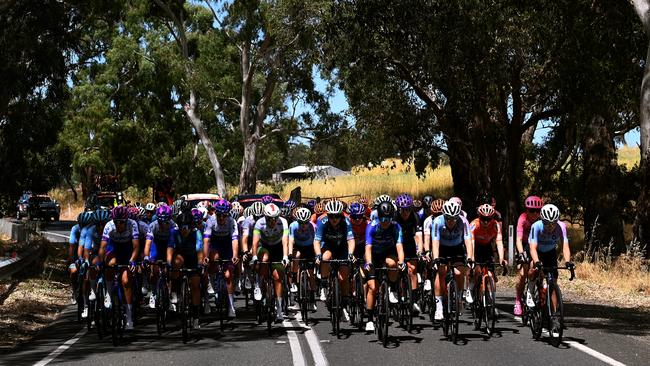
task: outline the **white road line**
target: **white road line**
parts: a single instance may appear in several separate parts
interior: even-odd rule
[[[295,331],[287,329],[287,334],[289,342],[292,355],[293,363],[294,366],[305,366],[305,361],[298,337]],[[293,324],[289,321],[285,319],[282,323],[284,328],[292,328]]]
[[[42,231],[39,233],[45,234],[52,235],[60,237],[67,239],[69,239],[69,236],[53,232],[43,231]]]
[[[610,357],[591,348],[577,342],[573,341],[563,341],[562,343],[572,348],[576,349],[593,357],[607,364],[614,366],[625,366],[625,364],[618,361]],[[498,313],[506,315],[516,321],[523,324],[521,317],[512,314],[501,310]],[[550,336],[549,331],[543,328],[542,332],[544,336]]]
[[[33,366],[44,366],[51,362],[62,353],[71,347],[75,343],[84,335],[87,333],[87,329],[88,328],[84,327],[72,338],[68,340],[53,351],[46,357]]]
[[[296,319],[300,326],[307,329],[304,334],[306,338],[316,366],[330,366],[325,356],[321,346],[321,342],[319,341],[318,337],[311,327],[304,324],[302,320],[301,314],[298,312],[296,315]]]

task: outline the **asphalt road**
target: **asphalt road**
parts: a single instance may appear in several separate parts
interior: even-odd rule
[[[498,299],[501,312],[496,337],[490,338],[473,329],[469,315],[462,316],[461,341],[456,345],[444,339],[440,329],[433,329],[425,318],[416,319],[414,329],[410,334],[391,323],[389,330],[391,338],[388,348],[383,348],[374,335],[353,329],[345,322],[342,327],[343,335],[340,340],[330,333],[330,324],[322,302],[313,317],[317,323],[308,328],[294,314],[282,324],[275,325],[273,335],[269,337],[265,325],[257,326],[252,310],[243,310],[243,301],[238,300],[238,318],[228,323],[225,330],[221,331],[214,319],[206,319],[188,344],[182,343],[177,321],[171,319],[169,330],[160,337],[156,333],[154,319],[149,315],[143,318],[133,334],[128,336],[119,347],[113,347],[109,339],[101,341],[93,331],[86,333],[81,325],[74,323],[74,310],[72,305],[58,321],[43,331],[32,341],[9,353],[0,354],[0,364],[7,365],[55,364],[74,365],[110,365],[133,364],[167,365],[222,364],[292,365],[405,364],[468,364],[473,365],[516,364],[539,365],[569,364],[573,366],[611,364],[647,365],[650,354],[650,329],[647,315],[602,306],[567,303],[567,327],[564,344],[556,349],[545,340],[533,341],[529,331],[505,311],[511,310],[512,297],[503,296]]]

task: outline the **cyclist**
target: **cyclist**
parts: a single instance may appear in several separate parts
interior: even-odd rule
[[[366,228],[365,266],[368,290],[367,293],[367,305],[368,321],[365,328],[367,332],[374,332],[374,313],[375,299],[378,289],[375,278],[374,267],[400,268],[400,270],[405,270],[406,266],[404,262],[404,252],[402,242],[402,231],[400,225],[392,219],[395,215],[395,208],[391,202],[382,202],[377,208],[378,219],[371,222]],[[398,274],[391,270],[388,275],[391,288],[389,296],[391,303],[397,303],[397,298],[394,291],[395,283],[398,278]]]
[[[316,232],[313,245],[316,256],[316,264],[320,266],[322,285],[320,300],[325,302],[326,296],[327,281],[330,271],[330,264],[321,266],[320,261],[337,260],[354,260],[353,254],[355,247],[354,237],[351,224],[348,219],[343,217],[343,205],[341,201],[335,200],[331,200],[326,204],[325,209],[327,213],[326,217],[318,221]],[[340,267],[339,274],[339,279],[341,291],[342,304],[345,308],[349,295],[349,267],[346,265]]]
[[[177,222],[178,227],[173,229],[170,239],[167,245],[167,262],[172,264],[172,267],[177,270],[182,268],[191,269],[197,268],[200,260],[199,254],[202,249],[202,236],[200,231],[196,229],[197,223],[194,216],[190,211],[185,211],[178,215]],[[199,321],[199,311],[201,298],[200,285],[200,276],[198,273],[190,277],[190,281],[192,324],[192,328],[196,329],[200,328]],[[175,283],[179,276],[178,272],[173,271],[170,277]],[[173,291],[171,303],[176,303],[178,298],[177,291]],[[176,283],[174,288],[179,289],[180,284]]]
[[[447,269],[447,265],[441,264],[440,258],[450,258],[449,264],[460,262],[467,260],[471,267],[473,259],[473,248],[471,238],[471,233],[468,226],[462,218],[461,213],[461,206],[451,199],[443,204],[443,214],[435,218],[432,227],[432,249],[434,264],[438,271],[434,287],[436,299],[436,311],[434,317],[437,320],[443,320],[442,298],[444,293],[446,293],[446,285],[445,281]],[[459,270],[454,268],[454,274],[459,289],[464,288],[464,280],[466,268]]]
[[[176,225],[172,220],[172,209],[165,205],[158,208],[155,214],[156,220],[152,222],[146,235],[144,254],[144,259],[145,265],[151,262],[166,259],[167,248],[170,241]],[[151,265],[150,278],[150,283],[154,284],[158,282],[159,269],[155,263]],[[149,308],[154,309],[156,305],[156,287],[154,287],[154,293],[150,296],[149,303]]]
[[[462,209],[462,200],[458,197],[452,197],[448,200],[457,203],[461,209],[460,215],[464,220],[468,225],[469,223],[467,220],[467,213],[463,210]]]
[[[291,224],[293,221],[293,213],[297,206],[297,204],[292,200],[287,200],[283,205],[282,209],[280,210],[282,211],[281,215],[287,220],[288,224]]]
[[[559,221],[560,211],[556,206],[551,204],[547,204],[542,207],[540,215],[541,219],[533,224],[530,230],[529,243],[530,255],[535,268],[529,276],[532,280],[535,274],[544,267],[557,267],[557,254],[556,249],[561,244],[566,267],[570,269],[575,266],[571,261],[571,256],[569,242],[565,222]],[[536,306],[529,291],[527,291],[527,305],[531,307]],[[558,270],[552,270],[554,278],[558,278]],[[556,305],[557,298],[552,298],[553,305]]]
[[[99,253],[99,255],[103,262],[109,266],[118,265],[129,265],[130,270],[121,272],[121,282],[124,288],[126,307],[126,330],[133,330],[132,307],[132,281],[130,273],[135,270],[135,262],[138,256],[139,250],[139,232],[137,223],[129,218],[128,209],[124,206],[116,206],[111,212],[112,220],[107,223],[104,228]],[[106,296],[105,305],[112,306],[110,296]],[[106,290],[112,289],[112,281],[108,280]],[[111,279],[111,273],[107,273],[107,279]]]
[[[145,212],[144,221],[150,224],[151,222],[155,221],[155,216],[156,208],[155,204],[150,202],[145,205]]]
[[[257,201],[247,208],[249,211],[249,215],[245,215],[244,214],[245,218],[242,224],[241,238],[241,244],[244,255],[247,259],[250,259],[251,252],[254,235],[254,229],[255,223],[264,215],[264,211],[265,205],[261,202]]]
[[[295,221],[289,225],[289,229],[288,252],[293,254],[295,259],[314,260],[315,256],[313,243],[315,234],[315,225],[310,222],[311,212],[306,208],[298,208],[294,214]],[[309,295],[309,302],[313,305],[311,310],[315,311],[316,307],[314,299],[315,297],[316,284],[314,274],[314,267],[311,263],[308,268],[310,292]],[[298,262],[294,261],[292,267],[292,277],[291,292],[297,292],[296,279],[299,267]]]
[[[436,199],[431,201],[429,212],[431,212],[429,216],[425,218],[423,225],[423,237],[424,259],[430,262],[431,256],[431,237],[433,222],[435,218],[442,214],[442,208],[445,202],[444,200],[440,199]],[[427,273],[423,288],[424,291],[432,291],[432,286],[431,281]],[[426,270],[428,271],[430,266],[427,266]]]
[[[78,276],[78,268],[80,264],[80,258],[79,251],[83,249],[79,245],[82,229],[86,227],[89,223],[89,217],[86,212],[82,212],[77,217],[77,223],[72,228],[69,235],[68,260],[68,269],[72,292],[71,293],[71,303],[76,305],[77,299],[77,292],[79,291]]]
[[[264,216],[255,222],[252,247],[254,255],[251,262],[256,263],[261,260],[259,268],[260,274],[265,281],[268,274],[268,263],[282,261],[282,265],[272,265],[272,275],[276,297],[276,322],[280,322],[284,320],[283,311],[283,300],[282,302],[283,291],[282,280],[284,276],[284,269],[289,262],[288,255],[288,243],[289,229],[286,220],[280,216],[280,209],[274,203],[270,203],[264,206]],[[257,283],[255,290],[259,295],[260,290]]]
[[[405,257],[409,259],[407,262],[408,271],[412,290],[413,298],[419,299],[417,272],[418,258],[423,254],[422,231],[421,222],[417,214],[413,210],[413,200],[411,196],[407,194],[402,194],[396,198],[395,202],[398,210],[395,220],[400,226],[402,230],[403,246]],[[413,312],[420,313],[419,305],[414,300],[413,305]]]
[[[500,212],[496,210],[496,199],[491,195],[487,193],[482,193],[484,194],[480,194],[477,198],[477,207],[483,205],[483,204],[487,204],[491,205],[494,210],[494,213],[493,217],[496,221],[501,222],[502,222],[502,216]]]
[[[366,207],[361,203],[355,202],[350,205],[348,209],[349,217],[355,242],[354,255],[356,259],[363,259],[365,255],[365,238],[368,221],[366,218]]]
[[[545,205],[543,201],[539,196],[528,196],[525,201],[526,211],[520,215],[517,222],[516,239],[516,246],[520,262],[522,263],[519,269],[517,276],[514,310],[514,315],[521,316],[523,312],[521,302],[525,280],[525,276],[529,271],[530,267],[529,236],[532,225],[539,220],[541,208]]]
[[[418,211],[418,215],[422,223],[425,219],[431,215],[431,204],[432,204],[434,200],[433,196],[429,195],[425,195],[422,199],[422,201],[423,207]]]
[[[85,214],[90,215],[89,224],[82,229],[79,242],[79,257],[83,258],[85,267],[89,267],[91,263],[95,266],[99,260],[97,255],[101,240],[100,234],[103,230],[104,226],[109,220],[109,215],[108,211],[102,210],[98,210],[94,212],[86,212]],[[82,318],[86,318],[88,314],[88,305],[87,301],[94,301],[96,297],[95,291],[97,270],[94,268],[89,268],[82,287],[84,292],[88,296],[84,296],[84,309],[82,313]]]
[[[210,263],[210,261],[223,260],[230,260],[231,262],[224,265],[225,270],[223,271],[226,282],[229,304],[228,317],[235,318],[234,293],[234,283],[233,279],[235,266],[239,263],[239,236],[237,223],[230,215],[231,207],[230,203],[224,199],[220,199],[215,204],[215,216],[210,218],[207,222],[206,227],[203,233],[203,242],[204,261],[208,268],[208,293],[214,293],[212,286],[217,267],[214,263]],[[205,312],[209,314],[210,310],[209,301],[205,300]]]
[[[376,197],[373,203],[373,208],[370,214],[370,221],[373,221],[378,219],[377,210],[380,204],[384,202],[389,202],[393,203],[393,202],[390,196],[385,194],[383,194],[377,197]]]
[[[492,263],[494,254],[492,244],[496,243],[499,261],[500,265],[507,265],[507,261],[504,258],[504,252],[501,223],[495,219],[496,214],[494,209],[491,204],[482,204],[476,209],[479,216],[470,223],[470,228],[473,244],[475,261],[479,263]],[[477,283],[481,275],[481,269],[480,265],[476,265],[476,271],[474,271],[474,278],[470,279],[468,291],[469,295],[466,296],[466,300],[471,303],[471,294],[474,283]]]

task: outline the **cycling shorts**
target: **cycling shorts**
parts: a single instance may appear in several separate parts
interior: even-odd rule
[[[476,246],[475,247],[474,260],[475,262],[484,263],[489,263],[493,262],[494,258],[494,253],[491,246],[489,245],[478,245]]]
[[[347,260],[348,254],[348,252],[347,245],[343,245],[336,247],[331,247],[327,245],[325,245],[321,248],[321,252],[324,253],[329,250],[332,254],[331,259],[338,260]]]
[[[465,249],[463,245],[449,246],[440,245],[439,248],[439,257],[444,258],[465,258],[466,252],[465,254]]]
[[[543,263],[541,264],[545,267],[557,267],[557,252],[554,250],[552,250],[548,252],[538,252],[538,259]],[[558,279],[558,271],[559,270],[555,269],[551,272],[553,274],[554,278]]]
[[[196,251],[188,250],[182,250],[176,249],[174,252],[174,256],[172,260],[174,262],[177,256],[183,257],[184,262],[184,268],[193,269],[198,268],[198,254]]]

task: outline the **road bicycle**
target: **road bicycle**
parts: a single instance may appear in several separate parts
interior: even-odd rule
[[[378,340],[382,343],[383,347],[387,347],[388,341],[388,329],[391,305],[389,299],[389,291],[390,293],[388,274],[391,271],[401,271],[397,268],[383,267],[378,267],[374,269],[376,282],[378,280],[379,287],[377,292],[375,308],[375,315],[376,319]]]
[[[180,284],[179,311],[181,323],[182,337],[183,343],[187,343],[191,335],[192,322],[194,318],[191,309],[192,299],[190,278],[202,275],[203,267],[199,267],[197,268],[189,268],[173,269],[172,272],[177,272],[181,274]]]
[[[480,266],[480,272],[479,281],[475,283],[472,292],[474,300],[471,307],[474,321],[475,330],[480,330],[483,323],[485,326],[485,332],[490,338],[494,333],[497,315],[496,306],[496,274],[494,268],[494,263],[490,261],[491,262],[475,263],[476,266]],[[503,277],[507,274],[507,267],[501,265]],[[470,272],[470,277],[473,278],[475,269]]]
[[[303,321],[307,326],[309,323],[309,310],[314,301],[314,293],[315,289],[310,289],[309,270],[314,268],[314,259],[304,259],[298,258],[292,260],[298,262],[299,267],[298,278],[298,294],[297,301],[299,305],[301,316]]]
[[[459,328],[459,315],[461,311],[461,307],[462,289],[458,289],[458,285],[454,273],[456,268],[467,267],[466,259],[454,258],[440,258],[440,265],[446,265],[447,269],[445,278],[445,282],[447,287],[447,296],[443,300],[443,314],[444,318],[442,322],[443,334],[455,344],[457,344]]]
[[[341,266],[349,265],[350,261],[344,260],[330,259],[332,260],[324,260],[320,262],[323,264],[329,264],[330,268],[329,279],[329,290],[327,298],[327,306],[329,310],[332,329],[332,333],[336,335],[337,338],[340,338],[340,327],[341,317],[343,313],[344,307],[341,300],[342,300],[339,280],[339,271]],[[345,277],[344,281],[348,281],[349,279]]]
[[[548,331],[552,346],[558,347],[562,341],[564,325],[564,317],[562,293],[555,277],[554,272],[558,270],[570,270],[570,282],[575,278],[575,272],[573,267],[557,267],[553,266],[549,267],[544,266],[541,270],[537,270],[534,279],[528,283],[527,291],[531,296],[535,306],[529,306],[528,300],[525,309],[528,314],[530,328],[534,339],[538,340],[541,336],[544,325]]]

